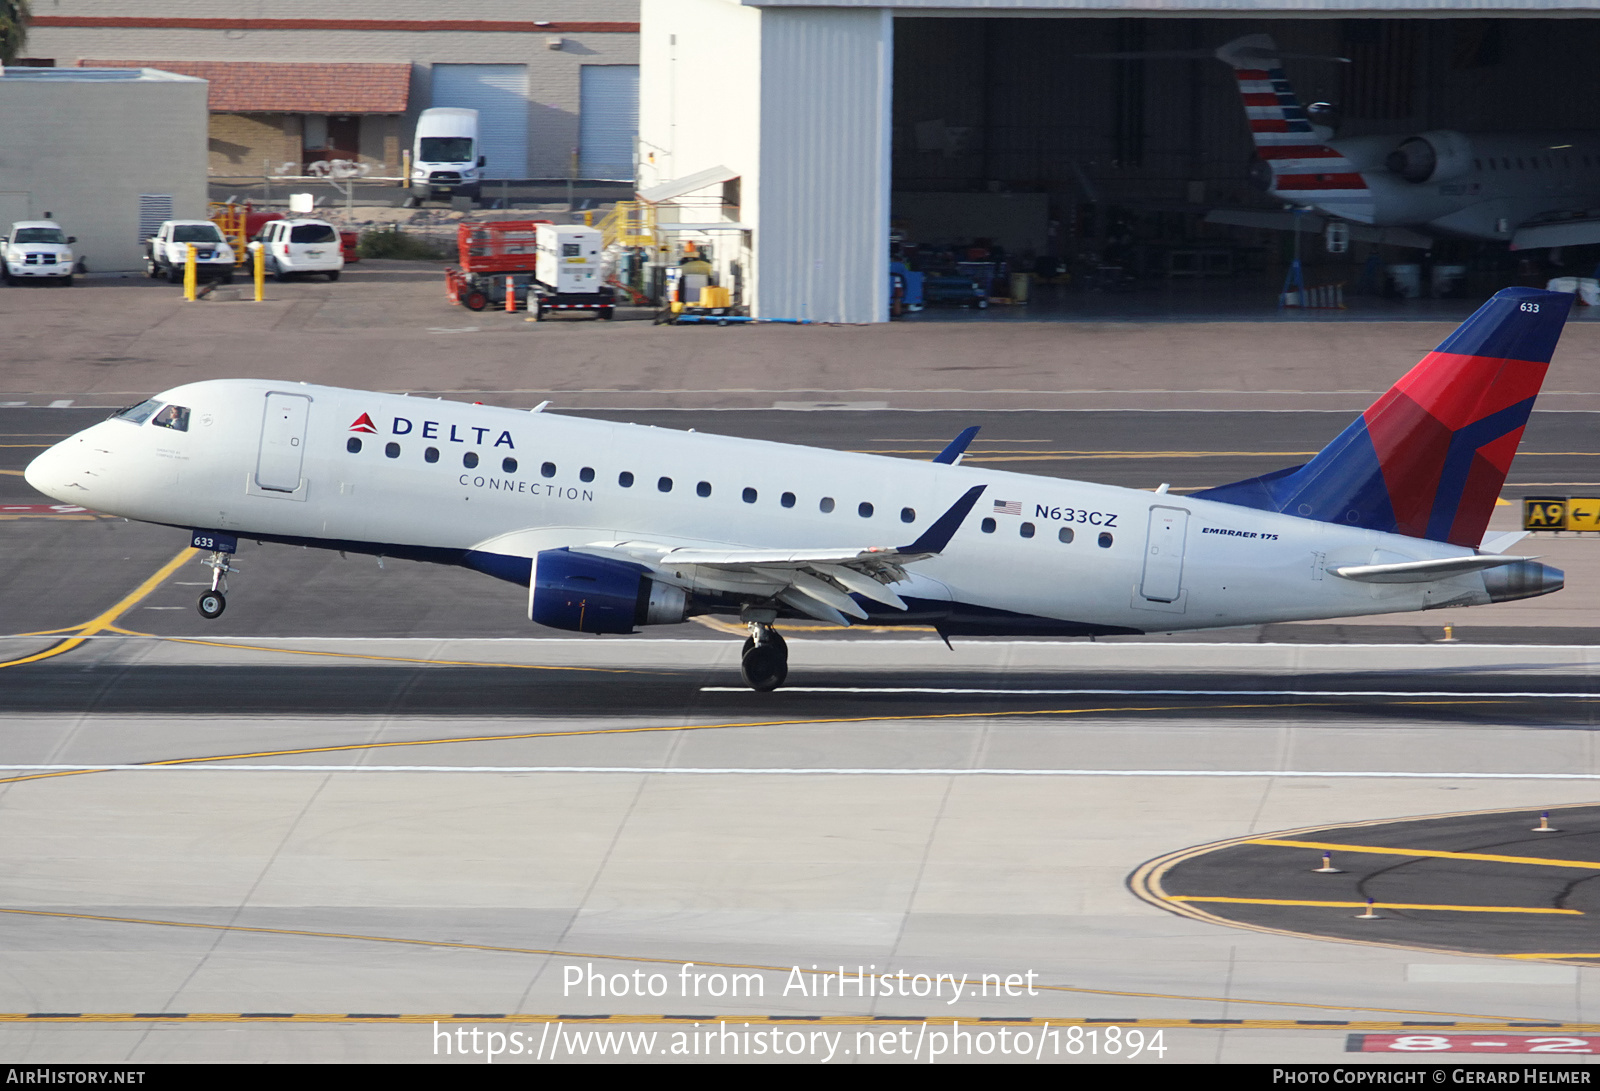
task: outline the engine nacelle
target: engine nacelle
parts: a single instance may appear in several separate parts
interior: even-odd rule
[[[1448,182],[1466,175],[1473,169],[1473,154],[1470,140],[1464,133],[1448,130],[1435,130],[1407,138],[1387,157],[1385,164],[1388,170],[1409,182],[1416,184]]]
[[[642,565],[580,553],[563,548],[542,551],[535,557],[530,585],[529,616],[536,623],[558,629],[592,633],[623,634],[635,632],[635,625],[679,623],[687,618],[687,595],[683,589],[652,580]]]

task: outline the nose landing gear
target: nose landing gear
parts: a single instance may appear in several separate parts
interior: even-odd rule
[[[201,595],[197,604],[197,609],[201,616],[209,620],[213,620],[221,615],[226,607],[225,593],[227,586],[226,574],[239,570],[229,564],[228,553],[215,551],[201,562],[213,569],[212,588]]]
[[[741,660],[741,673],[746,683],[757,692],[767,692],[775,689],[785,681],[787,674],[787,648],[784,639],[774,628],[775,611],[746,611],[741,618],[747,622],[751,634],[744,643]]]

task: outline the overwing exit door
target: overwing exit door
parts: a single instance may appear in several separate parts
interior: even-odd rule
[[[1153,506],[1150,510],[1148,530],[1140,592],[1145,599],[1168,603],[1177,601],[1181,594],[1186,533],[1189,514],[1186,509],[1164,506]]]

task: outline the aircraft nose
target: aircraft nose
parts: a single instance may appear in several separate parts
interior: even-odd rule
[[[24,480],[30,487],[47,496],[66,503],[79,503],[83,495],[83,488],[77,481],[80,458],[75,455],[73,448],[82,446],[82,438],[75,436],[52,446],[34,458],[24,469]]]

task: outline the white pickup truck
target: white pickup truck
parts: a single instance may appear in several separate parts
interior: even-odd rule
[[[70,287],[74,284],[75,259],[71,247],[77,238],[66,236],[60,225],[50,220],[14,222],[5,236],[0,238],[0,266],[3,270],[5,283],[14,285],[30,279],[44,279]]]
[[[173,284],[183,281],[190,246],[194,245],[197,277],[201,280],[217,280],[224,284],[231,283],[235,265],[235,255],[216,223],[208,220],[171,220],[162,223],[156,234],[147,239],[145,260],[147,275],[156,280],[164,276]]]

